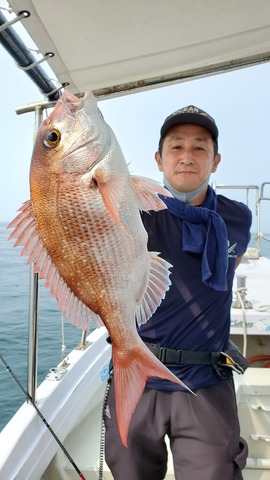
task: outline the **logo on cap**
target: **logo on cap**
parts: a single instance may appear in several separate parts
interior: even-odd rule
[[[191,105],[178,110],[171,114],[171,116],[167,118],[173,117],[176,115],[187,113],[196,114],[202,115],[209,118],[210,119],[214,122],[214,121],[211,116],[202,110],[201,110],[197,107]]]

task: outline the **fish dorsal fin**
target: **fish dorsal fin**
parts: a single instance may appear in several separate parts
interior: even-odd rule
[[[97,327],[102,326],[103,323],[100,317],[89,309],[85,304],[78,299],[64,281],[53,262],[37,232],[36,225],[32,208],[30,200],[23,204],[17,217],[9,224],[7,228],[14,228],[8,240],[17,238],[14,247],[19,245],[23,246],[20,256],[26,255],[29,257],[26,263],[35,262],[34,273],[39,273],[39,279],[45,279],[45,287],[50,289],[50,294],[55,297],[59,308],[67,319],[78,328],[85,330],[89,330],[89,323],[93,320]]]
[[[131,176],[131,181],[133,186],[137,201],[138,206],[140,210],[145,211],[153,210],[156,211],[162,210],[167,208],[164,202],[159,198],[158,194],[160,194],[168,197],[172,197],[171,193],[157,181],[145,177],[135,176]]]
[[[165,296],[166,292],[169,288],[171,284],[169,277],[170,273],[169,268],[173,266],[165,260],[159,256],[159,253],[155,252],[149,252],[150,260],[150,272],[148,284],[142,301],[138,307],[136,311],[136,318],[138,326],[147,322],[147,321],[152,315],[156,310]]]

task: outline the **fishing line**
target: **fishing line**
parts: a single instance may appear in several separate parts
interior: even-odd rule
[[[77,466],[68,452],[60,440],[50,426],[46,420],[41,412],[33,401],[32,398],[23,386],[22,384],[11,368],[7,363],[3,357],[1,353],[0,354],[0,358],[5,367],[15,381],[16,383],[25,395],[28,398],[32,405],[35,409],[38,415],[41,419],[66,456],[82,480],[86,480],[86,479],[80,470]]]

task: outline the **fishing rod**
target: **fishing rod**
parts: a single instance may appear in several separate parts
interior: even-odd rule
[[[0,359],[11,376],[30,402],[35,409],[38,415],[41,419],[66,456],[82,480],[86,480],[86,479],[68,452],[47,421],[39,409],[34,402],[32,398],[26,390],[18,378],[7,363],[3,357],[1,353],[0,354]]]

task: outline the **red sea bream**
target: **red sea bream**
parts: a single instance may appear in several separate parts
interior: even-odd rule
[[[133,412],[139,400],[149,376],[157,376],[183,385],[148,349],[141,340],[137,332],[137,326],[147,321],[162,301],[170,285],[170,265],[155,252],[147,252],[147,234],[141,221],[140,210],[158,210],[166,208],[157,194],[170,195],[157,182],[144,178],[131,176],[116,138],[98,110],[95,97],[89,92],[81,100],[66,90],[52,112],[39,128],[34,145],[30,174],[30,185],[31,199],[22,206],[20,213],[9,226],[15,228],[10,238],[17,238],[15,245],[23,245],[22,255],[28,255],[28,262],[35,261],[35,271],[43,278],[66,318],[79,328],[88,329],[90,317],[99,325],[104,324],[111,336],[118,425],[123,444],[127,446],[128,429]]]

